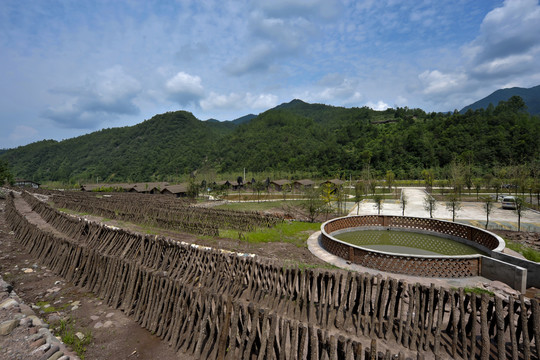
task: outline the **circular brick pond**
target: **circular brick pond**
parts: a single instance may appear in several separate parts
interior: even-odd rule
[[[440,220],[398,216],[370,215],[366,216],[351,216],[334,219],[321,224],[321,245],[327,251],[353,263],[378,270],[402,274],[430,277],[467,277],[480,275],[482,256],[489,256],[493,251],[500,252],[504,249],[504,241],[497,235],[476,227]]]

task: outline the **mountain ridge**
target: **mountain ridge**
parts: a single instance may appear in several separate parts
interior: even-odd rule
[[[500,89],[495,91],[489,95],[467,106],[460,110],[460,113],[464,113],[468,110],[487,109],[491,103],[493,107],[497,106],[500,101],[508,101],[513,96],[520,96],[527,106],[526,111],[532,115],[540,115],[540,85],[529,88],[516,87]]]
[[[283,103],[256,116],[242,117],[230,122],[202,121],[189,112],[180,110],[156,115],[136,125],[102,130],[62,141],[46,140],[0,152],[0,160],[7,160],[12,167],[15,176],[39,181],[86,181],[98,178],[102,181],[115,182],[130,182],[163,180],[172,181],[200,169],[210,169],[212,173],[235,172],[246,168],[254,172],[285,171],[289,173],[313,174],[323,177],[338,177],[346,170],[358,174],[369,165],[374,174],[381,176],[392,170],[398,178],[421,178],[423,169],[432,168],[442,173],[454,159],[465,159],[481,173],[494,166],[528,162],[540,158],[540,119],[516,110],[509,102],[496,107],[494,112],[471,111],[464,114],[426,113],[420,109],[399,108],[376,111],[366,107],[350,108],[308,103],[295,99],[288,103]]]

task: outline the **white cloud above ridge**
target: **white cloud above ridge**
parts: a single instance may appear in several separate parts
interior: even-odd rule
[[[169,99],[174,101],[181,105],[188,105],[198,101],[204,96],[204,89],[201,78],[195,75],[191,75],[184,72],[179,72],[165,82],[165,89],[168,95]]]
[[[365,106],[377,111],[382,111],[388,109],[390,106],[381,100],[380,100],[375,103],[370,101],[366,103]]]
[[[13,141],[17,141],[29,139],[33,139],[38,135],[38,131],[34,128],[29,126],[23,125],[17,125],[9,135],[9,138]]]
[[[479,28],[480,32],[474,40],[462,47],[461,56],[462,67],[458,69],[436,69],[426,70],[419,74],[418,78],[424,87],[422,91],[427,100],[435,103],[462,106],[467,105],[472,99],[488,95],[491,92],[512,83],[524,86],[534,86],[540,77],[540,19],[540,4],[535,0],[505,0],[502,5],[494,9],[486,14]]]
[[[139,81],[127,74],[121,66],[116,66],[97,73],[91,77],[87,77],[84,83],[78,87],[59,89],[51,89],[51,93],[67,96],[67,100],[57,106],[50,106],[42,112],[42,116],[51,120],[63,127],[70,128],[91,128],[104,122],[108,119],[123,115],[136,115],[140,111],[135,101],[141,90]]]
[[[204,111],[239,109],[264,110],[276,106],[278,103],[278,97],[272,94],[260,94],[256,95],[248,92],[243,94],[239,93],[231,93],[224,95],[211,92],[208,96],[200,101],[200,106]]]

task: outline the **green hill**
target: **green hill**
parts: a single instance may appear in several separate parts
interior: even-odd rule
[[[202,168],[213,169],[217,172],[241,172],[244,168],[256,172],[275,170],[290,172],[309,172],[314,176],[326,177],[352,171],[358,174],[367,164],[380,177],[390,169],[400,178],[419,178],[423,169],[434,168],[444,175],[444,170],[454,158],[463,158],[480,174],[496,166],[527,163],[540,158],[540,119],[519,110],[520,99],[501,103],[493,109],[470,111],[463,114],[426,113],[420,109],[399,108],[377,111],[367,108],[347,108],[307,103],[297,100],[278,106],[255,117],[236,122],[200,121],[190,113],[182,111],[161,114],[134,126],[102,130],[86,135],[62,141],[45,140],[0,153],[0,160],[7,160],[15,177],[34,179],[38,181],[58,180],[65,181],[136,181],[167,180]]]
[[[540,85],[530,88],[522,88],[516,87],[497,90],[488,96],[474,103],[463,108],[460,113],[464,113],[468,110],[487,109],[490,104],[494,107],[498,105],[500,101],[508,101],[513,96],[518,96],[522,98],[525,103],[527,112],[533,115],[540,115]]]
[[[46,140],[7,151],[2,157],[12,165],[15,176],[42,180],[91,179],[98,177],[102,180],[116,181],[143,181],[164,176],[188,173],[199,167],[207,155],[209,149],[221,137],[233,130],[225,124],[200,122],[190,112],[178,111],[158,115],[135,126],[102,130],[86,135],[58,142],[51,140]]]

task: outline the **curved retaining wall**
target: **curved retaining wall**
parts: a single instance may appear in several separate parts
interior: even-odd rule
[[[382,271],[410,275],[430,277],[467,277],[480,275],[481,261],[481,255],[455,256],[428,256],[390,253],[368,249],[333,238],[332,233],[345,229],[368,227],[376,227],[423,232],[438,233],[479,248],[483,250],[499,252],[504,249],[504,242],[499,236],[475,227],[446,221],[422,218],[396,216],[374,215],[367,216],[352,216],[335,219],[325,222],[321,227],[321,243],[324,249],[333,254],[356,264]]]

